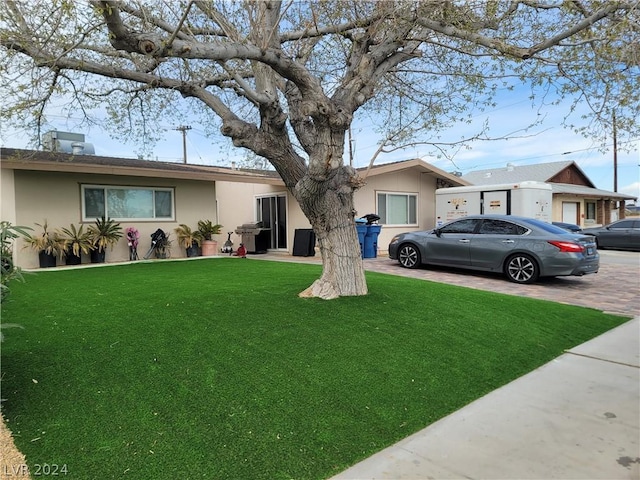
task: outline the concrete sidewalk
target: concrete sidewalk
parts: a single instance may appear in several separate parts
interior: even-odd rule
[[[596,479],[608,480],[625,479],[640,479],[640,316],[623,325],[568,351],[557,359],[485,396],[426,428],[335,476],[333,480],[360,479]]]

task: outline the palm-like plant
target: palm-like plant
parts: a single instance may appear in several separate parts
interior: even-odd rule
[[[15,280],[23,282],[23,278],[21,268],[14,265],[13,258],[13,251],[14,241],[21,236],[25,238],[28,234],[27,230],[31,230],[31,228],[11,225],[11,223],[6,221],[0,221],[0,268],[1,272],[0,281],[0,301],[4,301],[10,290],[8,285],[11,281]]]
[[[211,220],[199,220],[198,223],[198,229],[201,234],[205,240],[212,240],[212,235],[219,234],[221,233],[222,225],[218,224],[213,224]]]
[[[185,248],[191,248],[194,244],[200,246],[202,241],[204,238],[200,230],[192,230],[188,225],[184,224],[180,224],[177,228],[174,229],[175,233],[176,233],[179,245]]]
[[[62,239],[65,243],[65,252],[71,252],[74,256],[79,257],[83,253],[88,254],[93,247],[92,236],[90,230],[84,231],[84,226],[82,225],[78,228],[72,223],[69,228],[61,228],[60,230]]]
[[[42,228],[42,233],[34,235],[28,234],[23,237],[26,244],[39,253],[42,252],[48,255],[57,256],[62,256],[65,249],[65,242],[59,235],[57,232],[49,232],[46,219],[43,224],[34,224]]]
[[[88,232],[90,236],[93,249],[103,253],[107,247],[113,248],[113,247],[123,235],[123,230],[119,223],[116,222],[110,218],[106,219],[104,216],[101,218],[97,218],[94,225],[89,227]]]

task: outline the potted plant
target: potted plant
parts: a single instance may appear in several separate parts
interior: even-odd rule
[[[203,240],[203,234],[198,230],[192,230],[187,224],[181,224],[176,228],[174,229],[180,246],[186,248],[186,257],[193,257],[201,255],[200,247]]]
[[[123,235],[121,225],[110,218],[106,219],[104,216],[101,218],[97,218],[94,225],[90,226],[89,229],[92,244],[91,257],[91,263],[104,263],[106,256],[106,248],[108,247],[112,248],[119,240]]]
[[[154,247],[155,258],[162,259],[170,258],[171,254],[171,250],[172,240],[171,241],[168,234],[166,236],[158,240]]]
[[[81,264],[81,259],[82,253],[87,254],[91,252],[93,246],[90,231],[84,231],[84,226],[82,225],[78,228],[72,223],[69,228],[61,228],[59,234],[65,244],[65,248],[63,254],[65,258],[66,265],[77,265]]]
[[[213,240],[212,236],[216,234],[220,234],[223,225],[214,224],[209,220],[200,220],[198,223],[198,229],[201,234],[203,238],[202,243],[202,256],[208,256],[215,255],[218,249],[218,245],[217,241]]]
[[[62,256],[65,248],[65,243],[56,232],[49,232],[46,220],[43,224],[35,224],[42,228],[42,233],[38,235],[25,235],[24,240],[26,245],[38,252],[40,268],[56,267],[56,257]]]

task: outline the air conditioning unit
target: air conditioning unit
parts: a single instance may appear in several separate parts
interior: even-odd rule
[[[42,142],[43,146],[46,151],[59,152],[77,155],[95,155],[95,150],[93,144],[85,142],[85,138],[84,134],[57,131],[53,130],[45,133],[42,138]]]

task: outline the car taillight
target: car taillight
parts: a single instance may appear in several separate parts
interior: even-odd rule
[[[569,252],[580,253],[584,252],[584,246],[576,243],[565,241],[547,241],[552,245],[559,248],[560,252]]]

